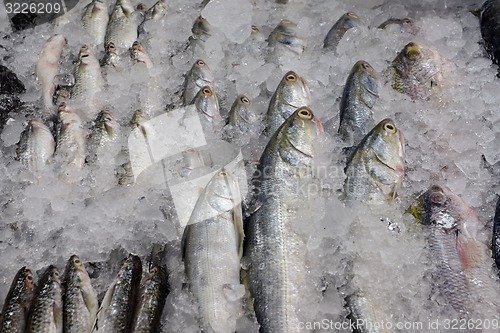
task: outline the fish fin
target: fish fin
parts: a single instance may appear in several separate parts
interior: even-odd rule
[[[470,270],[470,269],[479,265],[482,261],[482,249],[481,245],[477,240],[473,239],[467,239],[459,234],[457,241],[457,247],[461,264],[464,271]]]
[[[244,285],[240,284],[224,284],[223,287],[223,291],[226,298],[229,302],[235,302],[245,296],[246,290]]]

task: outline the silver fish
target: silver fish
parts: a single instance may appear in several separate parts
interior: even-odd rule
[[[195,21],[191,30],[193,35],[192,35],[191,39],[205,41],[211,36],[212,32],[212,28],[208,21],[200,15]]]
[[[283,77],[271,99],[266,116],[264,121],[266,126],[265,133],[270,136],[274,134],[276,131],[284,122],[288,118],[301,106],[309,106],[310,102],[310,93],[306,81],[300,76],[293,71],[289,71]]]
[[[362,29],[364,28],[364,24],[356,14],[352,12],[348,12],[341,16],[336,22],[333,26],[328,32],[324,40],[323,47],[329,49],[335,50],[338,44],[348,30],[355,28]]]
[[[25,333],[29,310],[34,292],[34,279],[31,271],[25,267],[22,267],[17,273],[12,283],[4,303],[0,318],[0,332],[5,333]]]
[[[57,124],[56,149],[55,153],[56,159],[63,164],[70,164],[80,168],[82,167],[85,161],[86,147],[85,136],[83,130],[83,125],[79,116],[64,103],[62,103],[59,107]]]
[[[135,41],[129,49],[130,55],[134,63],[135,64],[140,63],[144,63],[148,69],[149,69],[153,68],[153,64],[150,58],[143,47],[139,42]]]
[[[45,168],[46,164],[48,164],[54,153],[55,149],[55,142],[52,134],[49,128],[43,123],[41,119],[35,118],[28,123],[28,125],[21,135],[21,137],[16,149],[17,157],[21,163],[25,165],[36,174]]]
[[[379,83],[380,77],[373,67],[365,61],[360,60],[354,65],[348,77],[344,88],[340,105],[340,121],[339,132],[342,138],[346,141],[353,142],[356,146],[373,126],[373,108],[379,97]]]
[[[388,118],[383,120],[372,129],[364,138],[358,146],[348,162],[345,170],[346,178],[344,185],[344,196],[347,201],[354,200],[366,202],[372,204],[382,204],[390,201],[394,199],[401,184],[404,173],[404,164],[405,160],[404,145],[404,137],[402,131],[396,127],[395,123]]]
[[[293,22],[287,19],[283,19],[276,27],[271,33],[268,38],[268,43],[270,47],[284,47],[289,50],[296,54],[302,54],[306,46],[306,43],[303,37],[299,36],[298,33],[297,25]]]
[[[101,70],[100,64],[93,51],[86,46],[83,46],[80,50],[77,63],[74,72],[75,83],[72,87],[71,92],[71,99],[81,100],[89,106],[94,106],[96,101],[95,99],[95,95],[104,90],[105,82]]]
[[[98,309],[98,302],[97,295],[91,284],[90,278],[86,270],[84,265],[75,254],[67,262],[64,279],[64,293],[63,297],[64,311],[64,333],[91,333]]]
[[[105,46],[105,54],[100,63],[102,67],[108,67],[106,68],[115,67],[120,67],[122,61],[119,55],[118,50],[115,46],[114,43],[110,43]]]
[[[195,105],[198,112],[202,117],[202,124],[205,124],[207,127],[212,129],[216,132],[221,128],[222,124],[222,118],[220,114],[219,104],[217,96],[209,86],[203,86],[194,98],[193,103]]]
[[[111,286],[108,289],[101,303],[96,322],[94,332],[107,333],[130,333],[136,299],[139,291],[142,272],[142,264],[140,258],[131,254],[122,266]]]
[[[237,318],[242,309],[242,303],[238,301],[245,295],[245,287],[240,284],[240,260],[242,252],[243,232],[243,227],[241,205],[241,197],[236,177],[224,169],[214,175],[200,196],[196,204],[183,236],[183,256],[190,288],[199,305],[201,321],[201,327],[204,332],[230,333],[235,331]]]
[[[49,266],[41,277],[33,299],[26,332],[29,333],[63,333],[63,314],[62,291],[60,276],[59,272],[55,266]]]
[[[215,80],[214,75],[204,60],[198,59],[193,65],[189,72],[185,75],[183,98],[184,105],[192,104],[194,98],[201,88],[205,86],[209,86],[210,88],[214,88]]]
[[[239,95],[235,100],[231,108],[229,115],[229,124],[237,128],[242,132],[248,132],[252,126],[257,120],[257,115],[254,109],[253,105],[251,101],[248,97],[244,95]]]
[[[83,26],[89,35],[92,39],[92,46],[96,46],[104,43],[107,27],[109,20],[108,8],[108,4],[107,0],[92,0],[92,2],[85,7],[84,12],[82,18]]]
[[[119,49],[122,48],[128,48],[138,38],[138,25],[141,18],[140,12],[135,10],[129,0],[117,0],[108,25],[105,38],[105,45],[112,43]]]
[[[256,204],[257,209],[245,223],[245,259],[248,263],[248,275],[254,307],[261,332],[299,332],[299,318],[296,311],[302,301],[299,291],[308,293],[312,287],[307,275],[306,246],[305,241],[290,226],[296,211],[307,193],[301,193],[300,186],[311,182],[312,174],[311,168],[314,154],[313,142],[322,130],[322,125],[307,107],[301,107],[290,116],[270,140],[261,157],[257,172],[258,177],[254,179]]]

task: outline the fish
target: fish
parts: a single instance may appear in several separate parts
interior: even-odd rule
[[[124,49],[129,47],[137,40],[138,34],[138,27],[141,16],[140,12],[135,10],[129,0],[117,0],[108,24],[105,39],[105,47],[111,43],[113,43],[117,49]]]
[[[138,28],[139,35],[146,33],[144,26],[145,26],[146,22],[151,20],[156,21],[158,21],[162,19],[167,15],[168,11],[166,0],[159,0],[150,8],[144,11],[144,18]]]
[[[209,86],[210,88],[214,88],[215,82],[215,78],[213,73],[206,62],[199,58],[193,65],[188,73],[186,74],[183,86],[184,86],[183,101],[184,105],[188,105],[193,103],[193,100],[201,88],[205,86]]]
[[[254,200],[249,210],[251,214],[245,222],[244,261],[254,308],[261,332],[299,332],[299,320],[296,310],[302,300],[298,291],[306,293],[312,288],[310,279],[307,275],[306,243],[290,226],[297,210],[307,195],[302,190],[312,179],[312,166],[314,154],[313,142],[322,132],[322,124],[309,108],[300,106],[284,123],[269,141],[262,155],[253,180],[254,192]]]
[[[81,119],[66,103],[62,103],[59,107],[57,124],[56,147],[55,154],[56,160],[64,164],[70,164],[80,168],[82,167],[85,161],[86,149],[86,142]]]
[[[232,105],[229,115],[229,124],[238,129],[239,131],[247,133],[256,122],[257,120],[257,116],[250,98],[244,95],[239,95],[235,100]]]
[[[191,38],[191,42],[193,39],[196,40],[205,41],[211,36],[213,28],[210,24],[204,17],[200,16],[195,20],[195,21],[191,30],[192,34]]]
[[[63,303],[64,305],[63,312],[64,333],[91,333],[98,309],[98,302],[97,295],[91,284],[90,278],[82,261],[76,255],[72,255],[68,261],[65,270],[63,288],[64,286]]]
[[[44,272],[41,277],[32,302],[26,332],[29,333],[63,333],[63,311],[62,294],[61,277],[56,267],[51,264]]]
[[[193,103],[195,105],[198,112],[202,117],[202,125],[206,125],[207,127],[212,129],[216,132],[221,128],[222,124],[222,118],[220,114],[219,104],[217,96],[213,90],[208,86],[203,86],[194,98]]]
[[[421,43],[417,42],[410,42],[404,48],[396,57],[393,61],[388,71],[392,86],[397,91],[408,95],[414,100],[420,99],[425,100],[429,99],[433,96],[437,95],[441,92],[447,65],[444,60],[436,51]]]
[[[280,22],[270,34],[267,40],[270,47],[286,47],[286,49],[291,51],[296,54],[300,55],[304,52],[306,45],[305,39],[298,34],[298,30],[297,25],[293,22],[287,19],[280,20]]]
[[[347,162],[345,170],[346,177],[344,185],[344,199],[348,202],[354,200],[376,205],[393,201],[401,184],[404,175],[405,165],[404,134],[396,125],[392,119],[386,118],[377,124],[363,139]]]
[[[347,12],[339,18],[328,32],[324,40],[323,44],[323,48],[328,49],[335,50],[338,44],[343,37],[347,31],[354,28],[362,30],[364,29],[364,24],[356,13],[352,12]]]
[[[197,300],[200,313],[200,325],[203,332],[232,333],[236,328],[236,320],[242,310],[242,302],[238,301],[245,295],[245,288],[240,283],[240,262],[244,237],[241,204],[241,195],[236,177],[226,169],[222,169],[213,176],[201,194],[194,208],[183,235],[183,258],[190,289]]]
[[[101,66],[107,68],[113,68],[120,67],[122,61],[119,55],[118,50],[115,46],[114,43],[111,42],[105,46],[105,54],[100,63]]]
[[[500,271],[500,196],[497,202],[496,207],[493,224],[492,243],[492,248],[493,258],[495,259],[495,263],[498,270]]]
[[[488,0],[483,3],[480,12],[480,27],[481,35],[483,39],[485,48],[493,62],[498,65],[500,62],[500,1],[496,0]]]
[[[34,293],[34,280],[32,272],[24,266],[17,273],[13,280],[10,288],[4,303],[0,318],[0,332],[5,333],[24,333],[26,328],[29,310]]]
[[[17,158],[21,163],[29,168],[33,172],[37,174],[45,168],[47,164],[49,164],[55,150],[55,140],[49,128],[44,124],[42,120],[38,118],[31,119],[26,128],[22,133],[16,148]]]
[[[300,107],[305,106],[309,106],[311,97],[310,96],[310,92],[306,80],[293,71],[289,71],[283,77],[275,91],[270,101],[266,116],[264,122],[266,127],[264,132],[269,136],[273,135],[276,131],[284,122],[288,118]]]
[[[119,131],[120,126],[114,117],[112,112],[108,109],[105,109],[100,112],[95,120],[93,125],[90,130],[90,134],[88,140],[88,144],[89,156],[87,160],[88,162],[90,160],[95,161],[97,157],[97,150],[99,147],[103,147],[109,142],[115,141],[118,137]],[[93,158],[89,157],[93,156]]]
[[[340,104],[340,125],[338,131],[344,141],[353,142],[356,146],[374,125],[373,114],[373,109],[379,97],[379,86],[380,76],[376,70],[366,61],[360,60],[352,68],[345,84]]]
[[[449,306],[459,313],[466,314],[473,310],[477,304],[483,303],[497,314],[499,294],[496,280],[491,280],[490,271],[492,264],[491,253],[487,247],[478,237],[478,232],[481,227],[481,223],[476,213],[457,195],[442,184],[434,184],[419,197],[410,211],[428,230],[427,238],[429,254],[436,264],[438,280],[436,282],[442,295]]]
[[[145,64],[147,69],[149,69],[153,68],[153,64],[150,58],[141,44],[137,41],[135,41],[132,45],[132,46],[129,50],[131,58],[132,59],[134,64],[140,63],[144,63]]]
[[[143,281],[139,298],[137,303],[137,307],[131,332],[134,333],[152,333],[159,332],[161,317],[166,300],[169,293],[168,274],[163,266],[154,266]]]
[[[386,325],[381,325],[381,323],[390,323],[390,316],[385,313],[378,304],[374,302],[372,296],[361,292],[354,293],[346,298],[346,302],[349,308],[350,312],[349,318],[351,322],[355,323],[353,331],[357,333],[390,333],[395,332]]]
[[[67,42],[66,38],[64,36],[56,34],[48,39],[42,48],[36,68],[36,74],[37,78],[41,83],[42,99],[45,115],[54,115],[56,108],[53,103],[52,99],[56,89],[55,79],[59,71],[59,64],[63,49]]]
[[[82,17],[82,22],[84,28],[92,39],[92,46],[96,46],[104,43],[107,28],[109,20],[108,7],[108,0],[92,0],[90,4],[85,7]]]
[[[388,26],[394,24],[398,25],[402,28],[401,29],[413,35],[415,35],[419,32],[419,28],[411,17],[405,17],[401,19],[391,18],[388,19],[382,23],[376,28],[380,29],[384,29]]]
[[[74,72],[75,83],[71,89],[71,100],[75,99],[83,102],[90,106],[94,106],[96,101],[94,96],[104,90],[105,82],[101,70],[99,62],[94,53],[89,47],[85,45],[80,50],[77,63]]]
[[[96,320],[94,331],[102,333],[126,333],[130,332],[135,309],[136,299],[139,291],[142,272],[142,265],[140,257],[130,254],[120,269],[112,284],[108,289],[101,303]]]

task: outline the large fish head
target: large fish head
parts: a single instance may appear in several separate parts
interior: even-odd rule
[[[319,119],[313,115],[312,111],[307,107],[304,106],[295,111],[293,115],[287,119],[278,132],[291,144],[294,149],[310,158],[312,158],[314,154],[313,146],[313,142],[319,134],[323,132],[323,128]]]
[[[204,60],[200,59],[198,59],[193,65],[191,70],[191,74],[190,74],[195,80],[196,84],[198,87],[202,87],[206,85],[212,84],[215,80],[214,76],[211,70],[208,65]]]
[[[235,106],[233,110],[233,112],[237,112],[237,114],[244,122],[249,123],[254,123],[257,119],[257,114],[256,114],[251,101],[248,97],[244,95],[240,95],[235,102]]]
[[[278,99],[287,104],[297,108],[302,106],[306,106],[310,104],[310,92],[306,80],[293,71],[290,71],[285,74],[280,83],[277,89]]]
[[[31,300],[33,296],[34,292],[34,279],[33,275],[31,271],[25,267],[22,267],[18,272],[15,277],[13,286],[16,295],[22,295],[22,299],[20,301],[26,309],[29,308]]]
[[[198,37],[202,37],[204,35],[210,36],[212,28],[208,21],[203,17],[199,16],[195,21],[191,30],[194,36]]]
[[[79,258],[77,255],[72,255],[69,259],[67,263],[66,270],[66,274],[70,273],[75,273],[78,278],[80,282],[89,282],[90,278],[87,272],[83,263]]]
[[[215,121],[220,117],[218,100],[217,97],[213,91],[209,86],[203,86],[197,94],[194,99],[194,103],[198,111],[202,113],[205,116],[211,121]]]
[[[404,173],[405,152],[404,147],[404,136],[401,130],[397,128],[393,120],[389,118],[386,118],[376,125],[374,129],[367,135],[368,137],[365,143],[365,148],[371,149],[374,153],[377,159],[383,164],[394,171],[402,177]]]
[[[351,11],[344,14],[341,19],[343,20],[343,25],[346,29],[346,30],[357,27],[361,27],[364,25],[363,23],[357,14]]]
[[[365,89],[369,91],[372,95],[378,96],[378,90],[380,78],[380,74],[366,61],[360,60],[354,65],[350,75],[354,75],[358,76],[360,81]]]
[[[219,212],[226,212],[232,210],[241,203],[241,196],[237,178],[226,169],[222,169],[214,175],[205,190],[205,198],[212,208]]]

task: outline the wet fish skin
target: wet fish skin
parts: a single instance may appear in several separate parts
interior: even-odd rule
[[[199,58],[193,65],[189,72],[186,75],[185,80],[183,86],[184,86],[183,99],[184,105],[192,104],[194,99],[196,95],[202,87],[207,86],[213,89],[215,84],[215,78],[213,73],[206,62]]]
[[[382,325],[378,325],[381,323],[386,323],[390,322],[389,316],[387,316],[379,306],[372,301],[370,296],[362,293],[357,293],[347,297],[346,302],[351,312],[350,314],[351,320],[355,322],[356,326],[353,332],[360,333],[392,333],[394,331]],[[373,324],[370,326],[364,324],[367,323]]]
[[[129,0],[117,0],[108,24],[105,39],[105,46],[113,43],[117,49],[125,49],[129,47],[137,40],[138,34],[138,25],[142,15],[137,11],[133,7]]]
[[[270,136],[274,134],[276,131],[284,122],[288,118],[301,106],[308,106],[310,103],[310,92],[305,79],[293,71],[289,71],[284,75],[271,99],[266,116],[264,121],[266,125],[265,133]]]
[[[335,50],[338,44],[346,32],[350,29],[356,28],[360,29],[364,29],[364,24],[357,15],[353,12],[348,12],[341,16],[332,27],[328,32],[324,40],[323,44],[323,48]]]
[[[63,333],[63,314],[62,291],[60,275],[56,267],[51,265],[45,271],[40,279],[33,299],[28,321],[26,333]]]
[[[44,107],[45,114],[51,115],[55,113],[55,107],[52,101],[52,98],[55,92],[56,88],[55,78],[59,71],[59,63],[64,47],[67,43],[66,37],[56,34],[48,39],[42,49],[36,69],[36,74],[37,78],[41,83],[42,98]]]
[[[26,128],[21,135],[21,137],[16,149],[17,158],[21,163],[25,165],[36,174],[43,170],[53,156],[55,149],[55,142],[52,134],[49,128],[38,118],[33,118],[28,124]]]
[[[360,60],[353,66],[345,84],[340,105],[340,120],[339,133],[344,141],[354,142],[356,146],[367,133],[369,129],[373,127],[373,109],[379,97],[379,86],[380,76],[374,68],[365,61]]]
[[[102,333],[130,333],[136,300],[139,291],[142,272],[142,264],[140,258],[134,255],[130,254],[126,261],[125,261],[112,284],[108,289],[102,301],[98,312],[97,319],[94,331]]]
[[[64,296],[63,294],[64,314],[63,318],[64,326],[64,333],[91,333],[98,309],[98,302],[97,295],[91,284],[90,278],[86,270],[84,265],[76,255],[72,255],[67,263],[64,278]]]
[[[142,283],[141,293],[134,318],[134,322],[132,326],[132,333],[152,333],[159,332],[161,317],[166,300],[169,293],[168,275],[165,268],[161,266],[155,266],[148,274]]]
[[[366,135],[358,146],[348,162],[345,170],[346,178],[344,185],[344,200],[349,201],[354,200],[366,202],[370,204],[383,204],[391,201],[395,198],[397,191],[401,184],[404,173],[404,162],[405,158],[404,145],[404,137],[402,132],[390,118],[386,118],[378,124]]]
[[[109,20],[108,8],[108,4],[107,0],[92,0],[92,2],[86,6],[83,13],[82,18],[83,27],[92,38],[92,45],[95,46],[102,44],[104,41]]]
[[[105,46],[105,54],[100,63],[101,66],[107,68],[112,68],[120,67],[121,63],[121,60],[117,49],[114,43],[111,42]]]
[[[192,36],[193,39],[198,40],[205,41],[211,36],[212,32],[212,27],[208,21],[203,17],[199,16],[195,21],[191,30],[193,35]]]
[[[222,122],[222,118],[220,114],[220,110],[219,105],[218,98],[214,91],[208,86],[203,86],[194,98],[193,103],[196,107],[199,114],[203,116],[203,120],[202,123],[206,123],[216,131],[221,128]]]
[[[95,95],[104,90],[105,81],[104,80],[99,62],[94,53],[89,47],[85,45],[80,50],[77,63],[74,72],[75,83],[71,89],[71,99],[75,99],[80,100],[90,106],[94,106],[95,100]]]
[[[298,332],[299,319],[295,311],[302,301],[298,291],[307,293],[312,288],[307,274],[306,245],[303,239],[291,229],[290,224],[294,218],[294,214],[303,199],[300,189],[301,181],[306,183],[312,179],[311,167],[314,154],[313,141],[322,131],[321,124],[308,107],[301,107],[290,116],[270,140],[261,157],[256,179],[254,178],[256,210],[245,222],[245,243],[244,260],[248,262],[248,275],[254,307],[261,332]]]
[[[201,329],[205,332],[231,333],[235,331],[236,321],[242,309],[242,304],[240,300],[245,294],[244,286],[240,284],[240,260],[242,252],[243,232],[243,227],[241,205],[241,196],[236,177],[224,169],[214,175],[198,199],[183,236],[183,256],[190,289],[199,303]]]
[[[153,64],[150,58],[146,52],[143,46],[137,41],[135,41],[129,49],[130,55],[134,63],[135,64],[140,63],[144,63],[148,69],[149,69],[153,68]]]
[[[404,48],[396,57],[393,61],[389,70],[389,75],[392,82],[392,86],[395,90],[408,95],[413,99],[428,99],[441,91],[444,80],[445,62],[437,52],[422,43],[416,42],[410,42]]]
[[[303,53],[306,46],[305,39],[298,34],[298,30],[297,25],[293,22],[287,19],[280,20],[280,22],[271,33],[268,38],[268,45],[271,47],[285,46],[286,48],[294,53],[299,55]]]
[[[144,26],[146,22],[152,20],[157,21],[162,19],[167,15],[168,11],[168,9],[167,4],[165,0],[159,0],[150,8],[145,10],[144,17],[144,19],[138,28],[139,35],[143,35],[146,31],[145,32]]]
[[[237,128],[241,131],[245,133],[249,131],[253,124],[255,124],[257,120],[257,116],[250,98],[244,95],[239,95],[235,100],[232,105],[229,115],[229,124]]]
[[[391,18],[388,19],[378,26],[378,29],[384,29],[388,26],[394,24],[400,25],[403,30],[413,35],[415,35],[419,32],[419,28],[416,24],[413,18],[409,17],[405,17],[401,19]]]
[[[488,0],[483,3],[480,13],[480,28],[482,37],[485,43],[485,48],[493,62],[498,65],[500,61],[500,1],[496,0]]]
[[[26,328],[29,310],[34,292],[34,279],[31,271],[25,267],[22,267],[17,273],[14,278],[4,303],[0,318],[0,332],[5,333],[24,333]]]
[[[57,125],[56,146],[55,155],[58,160],[64,164],[72,164],[78,168],[82,167],[85,161],[86,147],[86,142],[81,119],[66,103],[62,103],[59,107]]]

